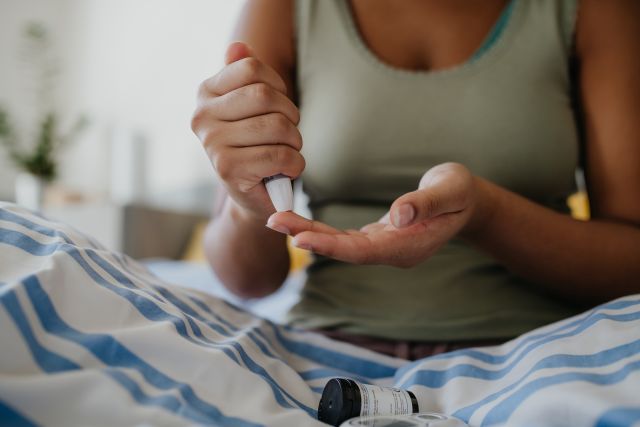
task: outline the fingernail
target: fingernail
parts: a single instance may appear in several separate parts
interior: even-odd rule
[[[299,242],[295,239],[293,239],[292,243],[295,247],[306,250],[312,250],[312,246],[310,244],[302,242]]]
[[[415,210],[411,204],[405,204],[400,206],[396,209],[392,215],[393,219],[393,225],[396,227],[403,227],[411,223],[415,216]]]
[[[290,234],[290,230],[288,228],[281,224],[277,224],[269,222],[267,222],[266,227],[278,232],[289,235]]]

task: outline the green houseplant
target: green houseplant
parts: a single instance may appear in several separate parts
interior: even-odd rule
[[[58,171],[57,156],[59,150],[77,137],[87,124],[86,118],[81,117],[64,132],[59,129],[60,116],[53,106],[52,95],[56,85],[57,69],[56,61],[51,55],[51,43],[49,33],[43,24],[32,22],[25,26],[23,37],[24,43],[22,57],[29,75],[35,80],[35,100],[39,106],[37,114],[40,118],[29,142],[16,131],[7,108],[0,106],[0,144],[6,148],[10,159],[21,172],[16,181],[16,202],[36,210],[40,208],[44,186],[55,179]]]

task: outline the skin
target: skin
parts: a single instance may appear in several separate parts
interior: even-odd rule
[[[470,173],[463,165],[447,163],[426,171],[416,190],[398,198],[379,222],[366,225],[360,230],[337,230],[326,224],[307,220],[291,212],[274,214],[260,177],[283,173],[297,178],[305,165],[298,152],[301,141],[293,129],[297,123],[294,86],[295,51],[292,38],[291,0],[254,0],[247,3],[235,37],[253,47],[232,43],[227,54],[228,66],[202,86],[193,124],[228,192],[208,230],[205,249],[213,268],[230,290],[244,297],[263,296],[276,290],[287,275],[288,265],[284,234],[295,236],[294,245],[347,262],[385,264],[408,268],[426,260],[451,238],[459,236],[495,257],[510,270],[574,301],[597,302],[640,291],[640,148],[640,3],[633,0],[581,0],[576,36],[577,79],[585,130],[584,154],[592,216],[589,222],[578,221],[533,202]],[[461,63],[474,52],[504,6],[505,1],[453,0],[444,3],[433,0],[367,0],[352,0],[352,12],[364,40],[381,60],[404,69],[441,69]],[[255,90],[245,97],[237,92],[258,82],[264,83],[263,97]],[[249,62],[244,57],[258,58]]]

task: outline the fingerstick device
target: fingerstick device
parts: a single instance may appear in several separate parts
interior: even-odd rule
[[[291,180],[287,175],[279,174],[269,177],[263,179],[265,186],[273,205],[278,212],[287,211],[293,211],[293,193]]]

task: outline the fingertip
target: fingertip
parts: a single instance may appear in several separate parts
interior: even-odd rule
[[[308,242],[304,241],[300,236],[297,236],[292,239],[292,245],[298,248],[311,251],[313,250],[312,245]]]
[[[280,218],[280,213],[282,212],[278,212],[276,211],[268,217],[267,224],[271,224],[277,222]]]
[[[267,222],[266,227],[272,230],[286,235],[290,235],[292,233],[291,232],[288,227],[278,223],[273,223]]]
[[[390,211],[389,211],[379,219],[378,222],[382,224],[389,224],[390,222]]]
[[[281,212],[275,212],[268,218],[266,226],[274,230],[290,235],[294,236],[307,229],[309,220],[306,219],[291,211],[283,211]]]
[[[240,41],[235,41],[230,44],[227,49],[225,56],[225,64],[227,65],[247,57],[253,56],[253,52],[251,48],[245,43]]]
[[[412,224],[416,217],[416,208],[410,203],[404,202],[392,208],[390,217],[391,219],[391,223],[397,228],[402,228],[407,227]]]
[[[271,222],[282,222],[293,219],[298,216],[292,211],[280,211],[278,212],[274,212],[268,219],[268,223]]]
[[[272,226],[281,224],[285,222],[287,217],[286,216],[287,212],[275,212],[269,216],[266,224],[269,228],[273,228]]]

